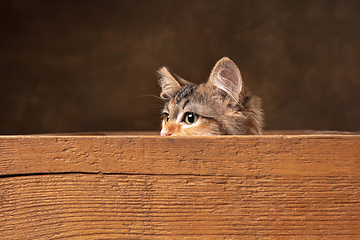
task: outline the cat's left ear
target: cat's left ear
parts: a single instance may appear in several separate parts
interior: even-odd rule
[[[159,78],[159,84],[162,90],[160,96],[162,99],[167,100],[176,94],[180,89],[183,86],[191,84],[193,84],[183,79],[174,73],[169,69],[167,67],[163,67],[158,70]]]
[[[211,84],[222,91],[226,94],[230,96],[233,100],[237,102],[241,99],[241,95],[243,88],[243,83],[241,75],[239,70],[237,66],[233,61],[226,57],[221,58],[215,65],[211,73],[207,84]]]

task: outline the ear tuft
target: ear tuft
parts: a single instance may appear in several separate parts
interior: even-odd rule
[[[215,65],[209,77],[208,84],[210,84],[221,90],[231,97],[234,101],[238,102],[241,98],[241,94],[243,87],[242,78],[239,70],[237,66],[233,61],[226,57],[221,58]]]
[[[168,100],[178,92],[182,86],[193,84],[183,79],[171,71],[171,70],[164,66],[158,70],[159,78],[159,84],[162,90],[161,94],[160,92],[160,97],[165,100]]]
[[[180,85],[172,75],[168,68],[167,67],[163,67],[158,70],[159,78],[158,82],[162,90],[161,94],[160,92],[160,97],[165,100],[167,100],[170,98],[181,88]]]

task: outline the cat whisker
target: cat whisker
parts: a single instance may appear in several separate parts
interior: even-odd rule
[[[150,95],[141,95],[134,98],[133,100],[146,97],[151,97],[161,101],[161,102],[165,103],[165,100],[158,96],[149,94]]]
[[[163,105],[155,104],[150,105],[146,106],[144,110],[151,109],[155,109],[159,111],[161,111],[163,109]]]

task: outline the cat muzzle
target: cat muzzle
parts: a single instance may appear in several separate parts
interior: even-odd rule
[[[163,129],[162,129],[160,133],[161,136],[170,136],[173,134],[169,132]]]

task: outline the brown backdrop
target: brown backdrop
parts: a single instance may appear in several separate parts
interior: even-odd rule
[[[241,1],[237,0],[201,1],[119,1],[71,0],[51,1],[29,1],[1,0],[0,8],[0,134],[95,131],[159,130],[159,100],[145,95],[158,95],[160,91],[157,84],[156,69],[163,65],[167,65],[182,77],[194,82],[205,81],[214,63],[223,56],[229,56],[238,64],[246,85],[256,94],[262,97],[266,120],[266,129],[315,129],[360,131],[360,1],[343,0],[325,1],[310,0],[300,1]]]

